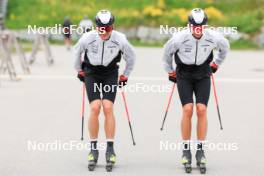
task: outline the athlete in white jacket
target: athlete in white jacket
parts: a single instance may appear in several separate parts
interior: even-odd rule
[[[218,50],[218,55],[214,59],[215,65],[220,65],[224,60],[229,49],[229,44],[226,38],[225,38],[219,33],[215,31],[208,29],[204,29],[203,34],[201,38],[195,38],[189,29],[187,29],[177,33],[167,42],[165,46],[164,57],[164,62],[165,70],[170,73],[176,70],[173,68],[172,63],[174,56],[177,51],[177,57],[178,61],[186,65],[200,66],[206,62],[209,58],[208,58],[215,48]]]
[[[91,143],[91,151],[88,156],[89,163],[88,166],[90,170],[93,170],[98,159],[97,141],[99,129],[99,122],[98,118],[100,113],[101,105],[105,116],[105,132],[107,141],[106,158],[107,163],[115,163],[116,157],[114,150],[115,120],[113,110],[113,106],[115,99],[118,86],[123,86],[127,84],[128,77],[133,69],[135,60],[135,53],[133,48],[123,34],[113,30],[114,17],[108,10],[100,10],[97,14],[95,19],[97,30],[91,31],[82,35],[75,47],[75,68],[78,72],[78,78],[85,83],[88,97],[90,104],[90,116],[88,124]],[[118,81],[118,64],[122,56],[126,62],[126,66],[124,72],[119,78],[119,84]],[[82,60],[83,52],[84,54],[84,60]]]
[[[183,111],[181,126],[183,145],[183,153],[182,162],[185,166],[187,172],[191,172],[191,154],[190,150],[191,128],[191,120],[193,113],[193,94],[195,94],[196,100],[196,107],[198,119],[197,124],[197,146],[196,159],[198,165],[205,165],[206,160],[205,159],[203,147],[203,141],[205,140],[207,131],[207,105],[210,93],[210,75],[215,72],[224,60],[229,49],[229,42],[220,33],[204,28],[207,22],[207,16],[202,9],[193,9],[189,16],[189,23],[190,29],[184,30],[175,34],[164,46],[164,58],[163,56],[164,67],[169,76],[169,80],[175,83],[177,82],[178,93],[181,100]],[[215,58],[213,56],[213,50],[215,49],[219,51]],[[177,68],[173,68],[173,59],[175,62]]]
[[[89,64],[93,67],[87,67],[89,72],[96,72],[93,68],[94,67],[100,68],[105,72],[97,72],[97,74],[104,74],[108,72],[117,71],[113,68],[118,68],[117,64],[120,60],[122,55],[126,62],[126,67],[123,74],[126,77],[128,77],[132,70],[134,65],[135,59],[135,53],[133,48],[126,38],[127,37],[123,34],[114,30],[111,31],[111,35],[105,40],[101,38],[98,31],[94,30],[84,34],[83,35],[78,42],[75,47],[75,66],[74,66],[77,71],[81,71],[83,67],[81,57],[84,52],[87,60],[85,64]]]

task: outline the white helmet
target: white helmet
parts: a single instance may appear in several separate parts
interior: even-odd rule
[[[206,13],[201,9],[200,8],[196,8],[192,10],[188,17],[188,20],[189,24],[196,25],[196,26],[199,25],[206,25],[208,20]]]
[[[113,25],[113,24],[115,20],[114,16],[112,15],[110,11],[106,10],[100,10],[97,14],[95,18],[95,22],[97,26],[102,27],[104,27]]]

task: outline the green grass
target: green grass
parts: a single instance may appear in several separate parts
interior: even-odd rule
[[[94,0],[10,0],[8,6],[7,27],[14,29],[18,29],[25,28],[29,25],[46,26],[52,26],[55,24],[61,24],[65,16],[70,16],[74,24],[78,24],[84,15],[88,15],[89,17],[93,18],[99,9],[109,9],[116,15],[116,25],[119,26],[126,27],[143,25],[148,26],[157,26],[161,24],[176,25],[183,25],[187,22],[180,21],[177,16],[170,16],[165,13],[173,9],[183,8],[189,10],[195,7],[199,7],[203,8],[210,7],[214,7],[220,10],[224,15],[226,19],[216,20],[209,20],[210,24],[215,25],[227,25],[238,26],[241,31],[249,33],[257,32],[259,28],[263,23],[264,15],[264,1],[262,0],[214,0],[208,1],[210,0],[164,0],[164,7],[162,7],[162,16],[152,17],[147,16],[142,13],[145,7],[152,6],[159,7],[158,0],[102,0],[98,1]],[[134,16],[130,13],[136,10],[139,14]]]
[[[253,36],[258,32],[264,21],[264,0],[201,0],[132,0],[102,0],[98,1],[94,0],[10,0],[8,6],[8,11],[6,23],[6,27],[13,29],[25,29],[28,25],[47,26],[53,26],[56,24],[61,24],[63,21],[65,16],[69,16],[74,24],[78,24],[85,14],[92,19],[93,19],[99,9],[108,9],[112,11],[116,18],[116,27],[123,27],[127,28],[132,27],[136,27],[141,25],[146,26],[159,26],[160,24],[172,26],[181,26],[186,25],[186,21],[175,15],[168,13],[174,9],[184,8],[188,11],[193,8],[198,7],[204,8],[213,7],[219,10],[224,16],[224,18],[215,19],[213,18],[209,18],[209,24],[213,26],[234,26],[238,27],[238,31],[247,33]],[[163,13],[159,16],[153,17],[142,13],[145,8],[150,6],[161,9]],[[235,48],[241,48],[248,47],[256,48],[256,44],[254,42],[244,41],[238,41],[233,44]],[[158,43],[147,43],[136,41],[131,42],[140,46],[144,45],[149,46],[162,46]],[[164,1],[163,5],[159,4]]]
[[[254,49],[256,50],[261,48],[254,42],[250,40],[238,40],[236,41],[231,43],[231,49],[239,50],[250,49]]]

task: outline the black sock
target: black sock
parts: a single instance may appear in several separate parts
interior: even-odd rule
[[[91,150],[97,150],[97,140],[93,141],[91,141]]]
[[[112,141],[107,141],[107,150],[112,149],[113,149],[114,142]]]

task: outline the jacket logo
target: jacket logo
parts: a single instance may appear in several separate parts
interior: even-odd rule
[[[191,52],[192,48],[184,48],[184,52]]]
[[[98,53],[98,45],[92,45],[91,47],[91,51],[94,53]]]
[[[201,45],[202,48],[203,46],[203,51],[206,52],[208,47],[211,45],[203,44],[205,45]]]
[[[112,45],[111,47],[111,45],[106,48],[116,48],[116,46]]]

